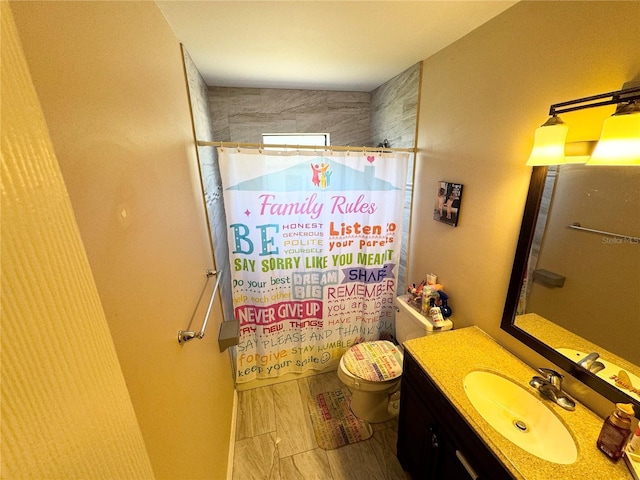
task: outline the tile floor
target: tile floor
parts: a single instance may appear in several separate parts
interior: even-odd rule
[[[370,439],[333,450],[324,450],[318,447],[307,408],[307,399],[322,392],[345,388],[335,372],[331,372],[268,386],[238,392],[238,412],[233,472],[233,480],[284,480],[307,479],[332,480],[406,480],[410,478],[402,469],[395,455],[397,435],[397,419],[373,425],[374,433]]]

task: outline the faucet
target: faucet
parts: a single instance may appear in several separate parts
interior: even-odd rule
[[[554,402],[563,408],[570,411],[575,410],[575,402],[569,395],[562,391],[562,383],[563,375],[551,369],[545,368],[539,368],[538,370],[543,376],[535,376],[530,380],[529,384],[538,390],[542,396]]]
[[[587,355],[576,364],[588,370],[593,373],[596,373],[601,370],[605,368],[605,366],[602,362],[596,361],[600,355],[596,352],[592,352]]]

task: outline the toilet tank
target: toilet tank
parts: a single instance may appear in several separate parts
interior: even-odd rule
[[[394,302],[398,310],[395,319],[395,323],[396,339],[401,346],[404,341],[444,331],[451,330],[453,326],[451,320],[445,320],[442,326],[435,327],[430,318],[421,314],[418,310],[408,303],[407,295],[396,297]]]

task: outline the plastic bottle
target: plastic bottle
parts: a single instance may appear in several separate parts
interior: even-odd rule
[[[630,417],[634,415],[633,404],[616,403],[616,409],[605,421],[603,425],[597,441],[597,445],[599,449],[612,459],[616,460],[620,458],[625,444],[631,433],[631,422]]]
[[[431,297],[430,301],[430,305],[429,314],[434,324],[437,326],[443,323],[444,321],[441,311],[439,307],[435,305],[435,299]]]
[[[423,288],[422,292],[421,305],[421,313],[428,316],[430,305],[431,291],[430,287],[427,285]]]
[[[440,295],[441,305],[440,307],[442,315],[445,319],[449,318],[452,314],[452,310],[450,306],[448,304],[448,296],[445,292],[441,291],[438,291],[439,297]]]
[[[629,441],[627,445],[626,450],[637,455],[640,455],[640,423],[639,423],[633,435]]]

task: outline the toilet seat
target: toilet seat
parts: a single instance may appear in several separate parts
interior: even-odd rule
[[[402,355],[397,347],[387,340],[381,341],[374,341],[357,344],[348,349],[343,356],[342,360],[349,373],[365,381],[374,382],[389,382],[402,376]]]

